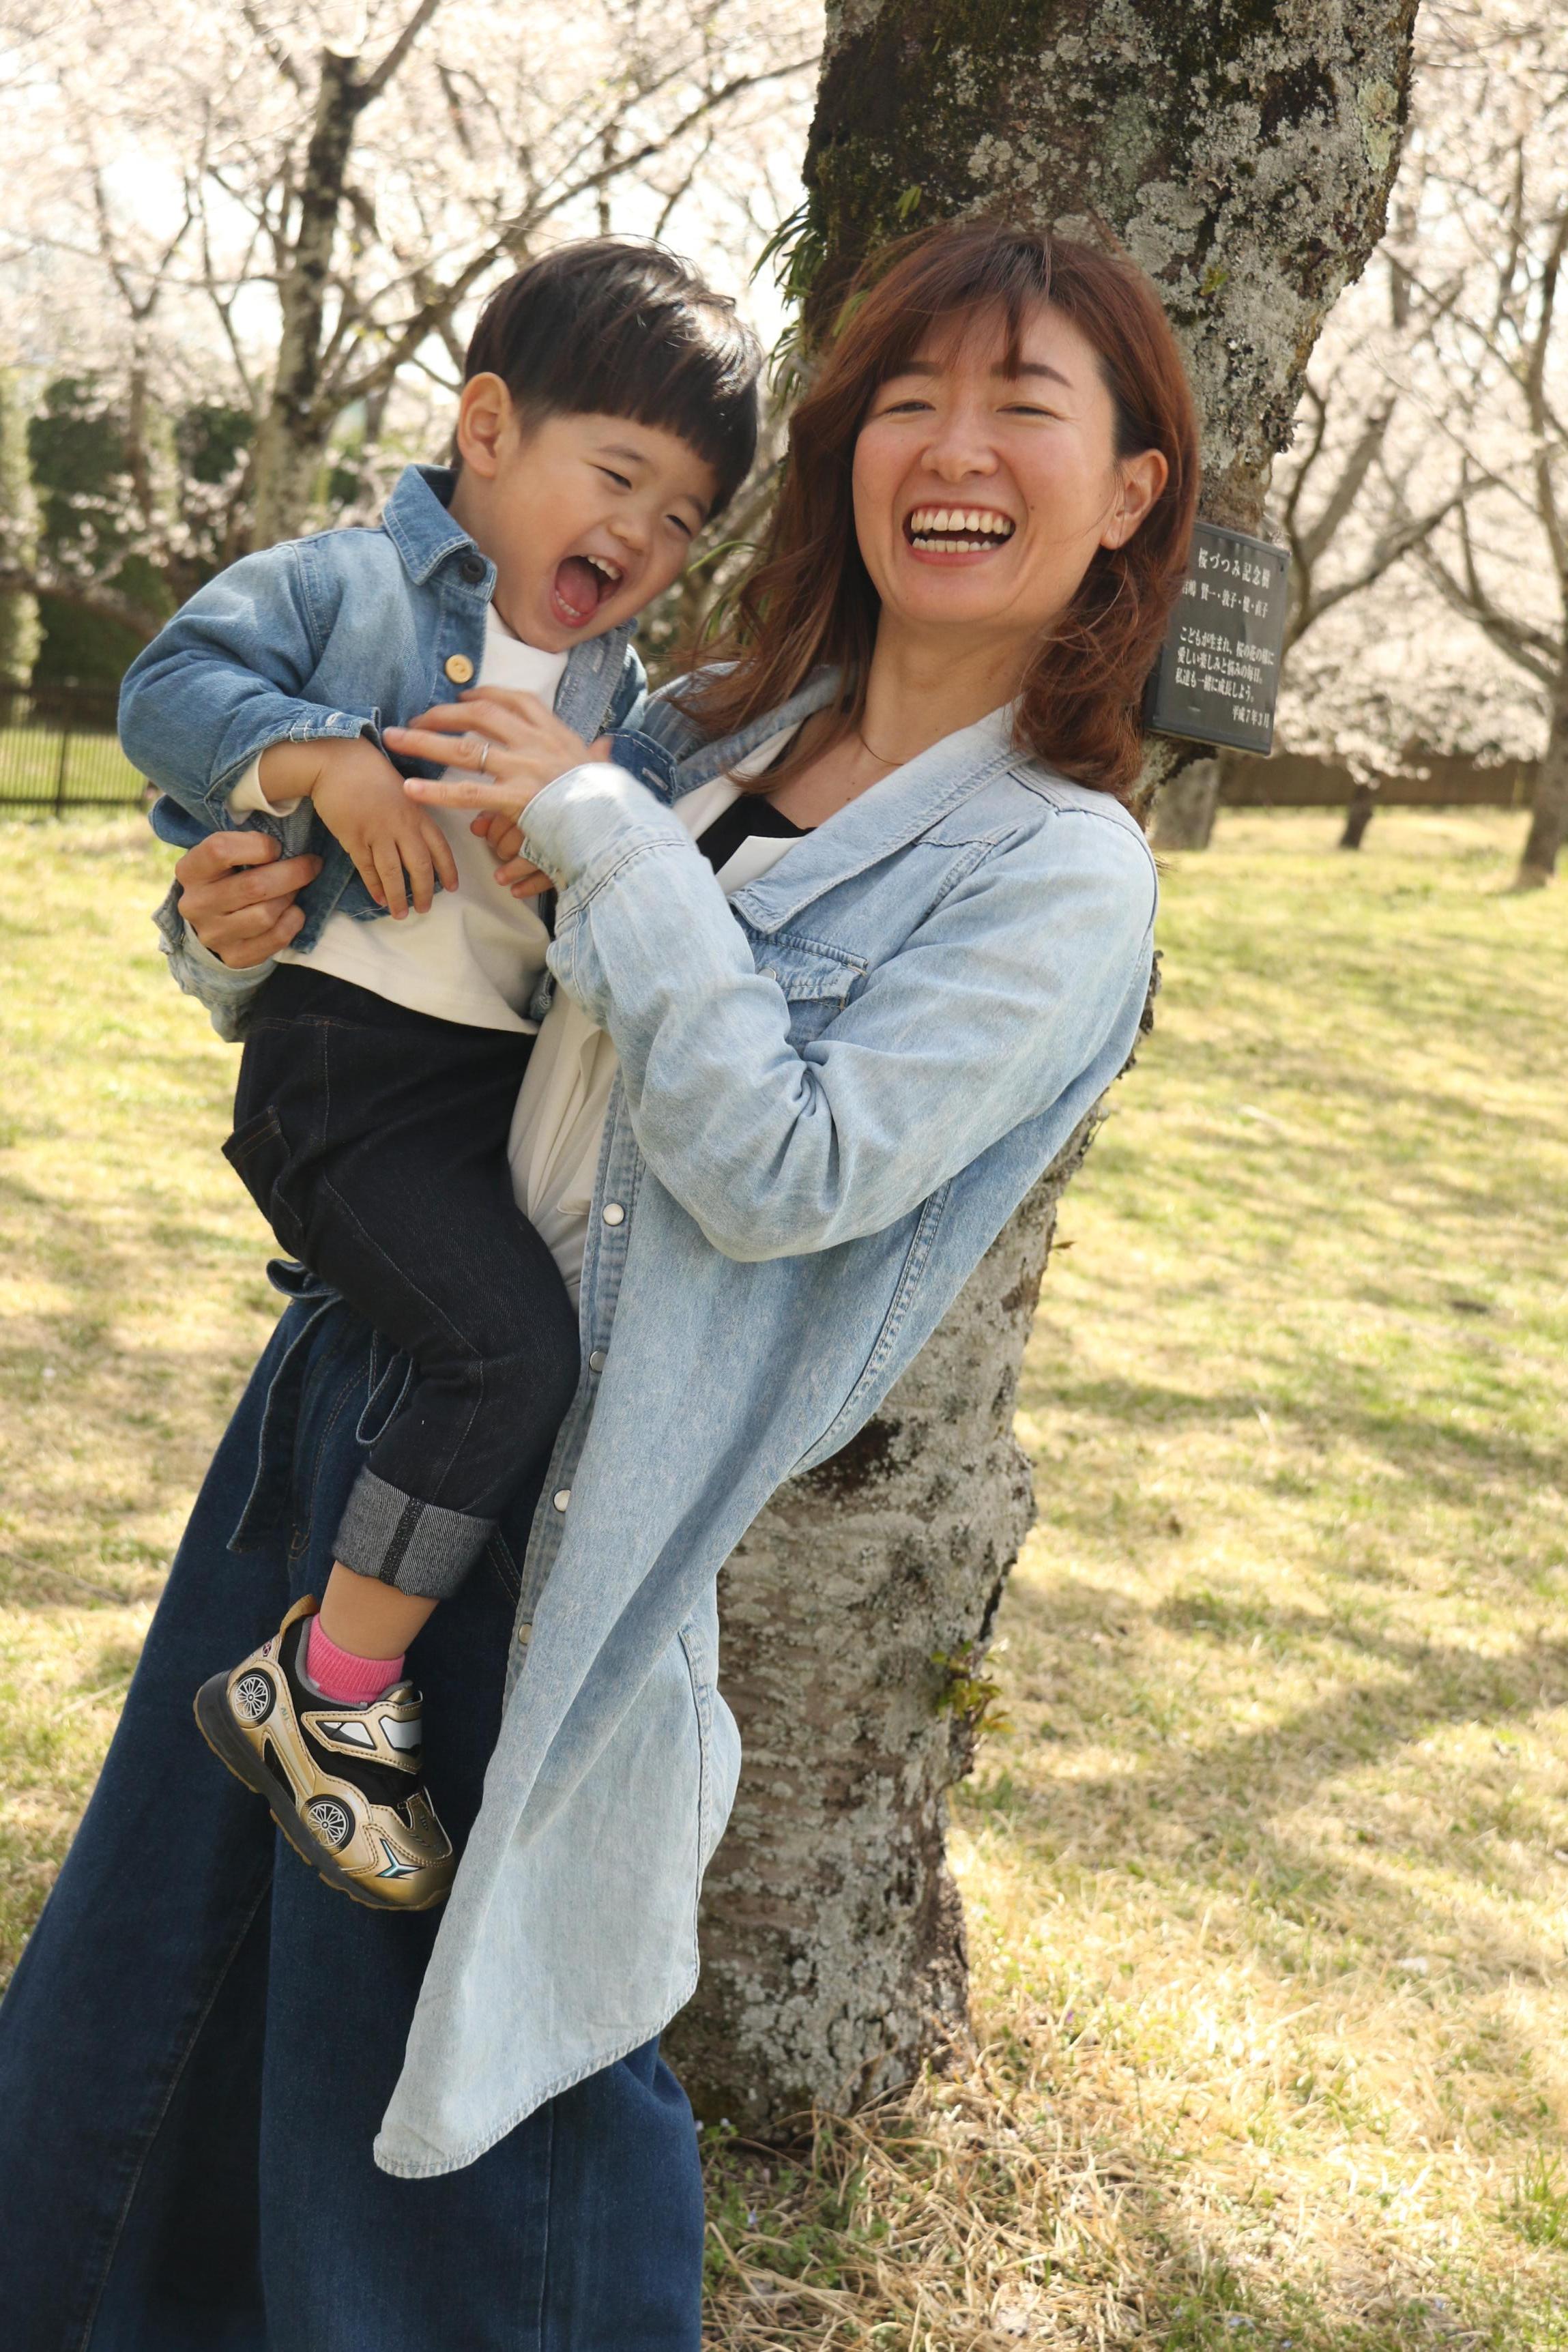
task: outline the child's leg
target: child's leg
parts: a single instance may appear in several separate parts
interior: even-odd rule
[[[513,1202],[505,1146],[530,1041],[521,1036],[435,1021],[295,967],[272,981],[248,1042],[230,1152],[282,1240],[411,1358],[412,1373],[374,1440],[337,1535],[340,1563],[410,1601],[433,1601],[454,1591],[480,1552],[507,1498],[551,1445],[576,1386],[577,1317],[550,1252]],[[339,1580],[325,1630],[354,1650],[350,1626],[363,1638],[411,1636],[413,1620]]]
[[[574,1392],[579,1370],[576,1315],[551,1254],[514,1205],[504,1147],[516,1087],[487,1087],[476,1071],[468,1101],[437,1088],[427,1111],[406,1113],[392,1134],[371,1135],[336,1153],[319,1184],[306,1241],[307,1260],[411,1359],[412,1372],[372,1447],[336,1535],[337,1559],[343,1567],[388,1588],[388,1601],[437,1601],[455,1591],[479,1555],[511,1493],[551,1445]],[[336,1578],[340,1607],[332,1612],[352,1649],[348,1629],[406,1631],[414,1618]]]
[[[338,1562],[333,1566],[323,1594],[318,1621],[322,1633],[339,1648],[361,1657],[398,1664],[437,1604],[434,1601],[405,1594],[374,1578],[364,1576]]]
[[[375,1698],[401,1679],[408,1646],[423,1628],[437,1603],[399,1592],[378,1580],[361,1575],[338,1561],[330,1571],[319,1612],[309,1630],[303,1664],[308,1680],[328,1699],[342,1704],[361,1704]]]
[[[440,1899],[450,1881],[451,1849],[423,1786],[419,1696],[402,1680],[403,1653],[439,1600],[458,1589],[510,1497],[542,1469],[577,1383],[576,1316],[552,1257],[513,1202],[505,1147],[530,1041],[515,1034],[470,1029],[408,1013],[327,977],[288,967],[269,982],[247,1045],[229,1154],[282,1241],[409,1357],[409,1370],[374,1438],[333,1540],[336,1557],[322,1612],[292,1615],[273,1642],[202,1687],[196,1712],[210,1746],[269,1802],[289,1841],[336,1885],[384,1907],[419,1907]]]

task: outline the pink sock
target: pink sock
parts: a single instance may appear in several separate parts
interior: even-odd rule
[[[342,1706],[368,1704],[402,1679],[406,1654],[385,1659],[365,1658],[336,1645],[323,1632],[319,1614],[310,1620],[304,1670],[310,1680],[328,1700]]]

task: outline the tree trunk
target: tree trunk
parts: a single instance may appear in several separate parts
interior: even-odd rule
[[[297,229],[279,284],[281,327],[278,363],[268,404],[258,429],[254,454],[252,546],[259,549],[300,534],[309,521],[333,418],[320,403],[324,316],[332,254],[358,120],[372,93],[360,76],[358,58],[328,50],[321,55],[316,109],[300,190]]]
[[[14,368],[0,368],[0,551],[6,565],[29,572],[37,558],[37,519],[27,448],[27,411]],[[42,642],[37,597],[25,590],[0,590],[0,688],[26,688]]]
[[[725,1572],[725,1679],[748,1745],[740,1801],[704,1894],[704,1981],[671,2039],[702,2107],[764,2131],[813,2100],[836,2105],[905,2078],[963,2017],[965,1970],[958,1912],[943,1858],[943,1789],[964,1769],[991,1618],[1029,1510],[1010,1426],[1016,1381],[1059,1191],[1087,1140],[1084,1132],[1003,1235],[916,1366],[843,1458],[783,1490]],[[805,168],[812,206],[796,274],[811,274],[806,331],[820,333],[867,247],[910,225],[981,213],[1087,235],[1109,226],[1159,282],[1185,349],[1203,417],[1206,515],[1256,530],[1273,454],[1284,443],[1321,319],[1380,236],[1405,115],[1415,0],[1297,0],[1262,10],[1199,0],[830,0],[823,73]]]
[[[1161,786],[1154,807],[1151,838],[1156,851],[1194,851],[1206,849],[1212,838],[1221,780],[1221,766],[1217,758],[1190,761]]]
[[[1560,848],[1568,831],[1568,684],[1566,680],[1557,698],[1548,742],[1538,769],[1531,801],[1531,822],[1513,887],[1522,890],[1544,887],[1552,879]]]
[[[1375,793],[1372,785],[1363,782],[1356,785],[1347,807],[1344,824],[1339,845],[1342,850],[1359,852],[1375,811]]]
[[[703,1987],[675,2032],[682,2078],[700,2112],[758,2132],[818,2101],[872,2095],[908,2076],[911,2054],[961,2033],[967,2011],[963,1909],[944,1860],[945,1788],[968,1769],[987,1694],[980,1658],[1006,1574],[1034,1516],[1030,1474],[1010,1428],[1016,1381],[1062,1190],[1087,1149],[1094,1118],[1087,1120],[983,1261],[954,1309],[876,1415],[840,1454],[784,1489],[731,1558],[722,1580],[725,1692],[741,1722],[747,1757],[735,1812],[705,1887]]]

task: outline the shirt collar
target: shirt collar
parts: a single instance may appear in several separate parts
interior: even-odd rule
[[[426,585],[439,567],[454,555],[468,551],[484,564],[483,580],[475,580],[476,592],[488,596],[493,586],[494,568],[448,511],[457,476],[452,468],[412,464],[405,468],[384,507],[382,522],[415,585]]]
[[[878,782],[795,844],[777,866],[734,896],[731,904],[756,930],[772,934],[830,889],[908,846],[998,774],[1019,761],[1011,707],[1003,707],[966,728],[955,731]]]

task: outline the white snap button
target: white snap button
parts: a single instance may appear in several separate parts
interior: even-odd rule
[[[608,1202],[602,1210],[602,1221],[607,1226],[617,1226],[624,1222],[626,1213],[624,1206],[616,1202]]]
[[[558,1512],[565,1513],[571,1499],[571,1490],[568,1486],[556,1491],[552,1498],[553,1507]]]
[[[525,1648],[529,1645],[531,1634],[531,1622],[521,1624],[518,1628],[516,1636],[519,1645]]]
[[[595,1373],[602,1371],[605,1361],[605,1353],[601,1350],[593,1350],[589,1358],[589,1369]]]

